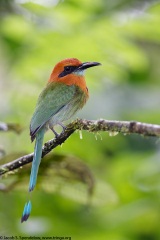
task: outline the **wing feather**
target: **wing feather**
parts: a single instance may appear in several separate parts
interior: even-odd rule
[[[38,99],[35,111],[32,117],[30,125],[30,130],[31,140],[33,141],[38,130],[47,123],[50,119],[52,117],[56,114],[72,100],[75,94],[76,90],[76,89],[74,85],[68,86],[64,84],[60,83],[55,83],[51,82],[53,83],[49,83],[46,87],[41,93]]]

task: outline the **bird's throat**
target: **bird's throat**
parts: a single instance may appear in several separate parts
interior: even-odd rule
[[[75,74],[77,76],[84,76],[84,70],[81,70],[73,72],[73,74]]]

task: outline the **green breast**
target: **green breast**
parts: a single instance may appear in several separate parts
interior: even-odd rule
[[[78,87],[74,85],[69,86],[65,84],[61,83],[54,83],[52,82],[47,85],[41,93],[38,99],[35,111],[31,120],[30,127],[31,136],[35,136],[36,132],[43,126],[52,118],[53,121],[55,117],[55,125],[58,120],[60,121],[64,121],[68,119],[75,114],[75,112],[82,108],[84,105],[87,99],[87,95]]]

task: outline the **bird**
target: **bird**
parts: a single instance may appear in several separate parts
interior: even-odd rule
[[[41,160],[42,152],[43,141],[45,132],[49,129],[53,131],[55,137],[59,137],[57,133],[54,129],[55,125],[60,125],[64,132],[65,128],[63,122],[70,119],[75,113],[83,107],[89,98],[89,94],[84,75],[85,70],[91,67],[102,65],[98,62],[82,62],[76,58],[67,58],[57,63],[53,69],[49,78],[47,84],[40,94],[38,98],[35,110],[31,119],[30,126],[30,135],[32,143],[35,139],[35,144],[32,164],[29,184],[29,188],[28,192],[31,193],[35,187],[37,179],[38,171]],[[30,199],[25,204],[21,219],[21,222],[27,221],[30,215],[32,206]]]

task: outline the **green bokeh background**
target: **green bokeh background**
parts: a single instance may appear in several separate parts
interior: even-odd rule
[[[101,62],[102,66],[91,69],[86,72],[87,83],[90,93],[90,99],[84,109],[75,116],[88,119],[134,120],[150,123],[159,124],[160,112],[160,1],[94,0],[66,0],[62,1],[54,0],[29,1],[25,0],[0,0],[0,122],[18,123],[24,128],[20,135],[11,132],[0,134],[0,146],[1,152],[5,152],[7,159],[1,158],[1,162],[14,160],[18,156],[22,156],[33,151],[34,145],[30,143],[29,132],[29,123],[39,94],[46,82],[55,63],[65,58],[75,57],[83,61],[94,61]],[[78,131],[68,139],[66,143],[56,149],[50,155],[50,159],[43,159],[37,186],[32,196],[33,207],[31,216],[26,223],[20,224],[20,218],[26,199],[30,165],[6,176],[1,179],[0,206],[0,236],[49,236],[70,237],[79,240],[97,239],[122,240],[149,240],[160,239],[160,141],[155,138],[146,138],[135,135],[125,136],[121,134],[112,137],[107,133],[94,134],[83,131],[81,140]],[[75,180],[75,176],[64,168],[65,173],[59,175],[59,164],[63,159],[63,164],[73,161],[75,167],[84,169],[81,173],[91,177],[94,188],[92,197],[87,194],[89,184],[83,182],[83,178]],[[45,137],[45,141],[53,137],[52,133],[48,132]],[[51,167],[46,167],[48,161]]]

